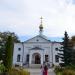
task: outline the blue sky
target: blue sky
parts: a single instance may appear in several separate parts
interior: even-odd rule
[[[39,28],[38,28],[40,24],[40,19],[41,15],[43,18],[44,34],[49,37],[63,37],[64,31],[66,30],[68,32],[69,36],[75,35],[75,0],[0,0],[0,31],[8,31],[15,32],[18,36],[22,37],[20,36],[34,36],[38,34],[39,32]]]
[[[46,37],[51,41],[62,42],[62,40],[63,42],[62,37]],[[27,40],[32,38],[33,37],[35,36],[19,36],[20,41],[23,42]]]

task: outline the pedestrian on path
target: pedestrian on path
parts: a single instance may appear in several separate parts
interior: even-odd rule
[[[44,74],[42,75],[48,75],[48,68],[46,64],[44,67],[44,73],[43,71]]]
[[[44,75],[44,65],[41,65],[41,75]]]

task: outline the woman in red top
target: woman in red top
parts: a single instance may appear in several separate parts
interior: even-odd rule
[[[48,69],[46,65],[44,67],[44,75],[48,75]]]

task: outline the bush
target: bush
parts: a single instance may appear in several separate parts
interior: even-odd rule
[[[31,74],[27,71],[22,69],[18,69],[12,68],[8,73],[8,75],[29,75]]]
[[[62,75],[62,72],[59,72],[55,75]]]
[[[67,69],[75,70],[75,65],[68,65],[70,66],[66,66],[66,70]]]
[[[66,69],[62,72],[62,75],[75,75],[75,71],[74,70],[70,70]]]
[[[62,67],[65,67],[65,64],[63,63],[58,64]]]
[[[55,70],[56,75],[75,75],[75,70],[74,66],[72,67],[73,66],[69,66],[63,67],[57,66],[56,65]]]
[[[5,66],[2,64],[0,64],[0,73],[4,72],[5,70]]]
[[[54,73],[62,72],[64,68],[60,67],[61,66],[56,66],[54,71],[56,72]]]

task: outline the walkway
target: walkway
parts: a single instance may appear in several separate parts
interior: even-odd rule
[[[30,73],[30,75],[41,75],[41,69],[39,69],[29,68],[28,70]],[[52,70],[54,69],[49,69],[48,71],[48,75],[55,75],[54,71]]]

